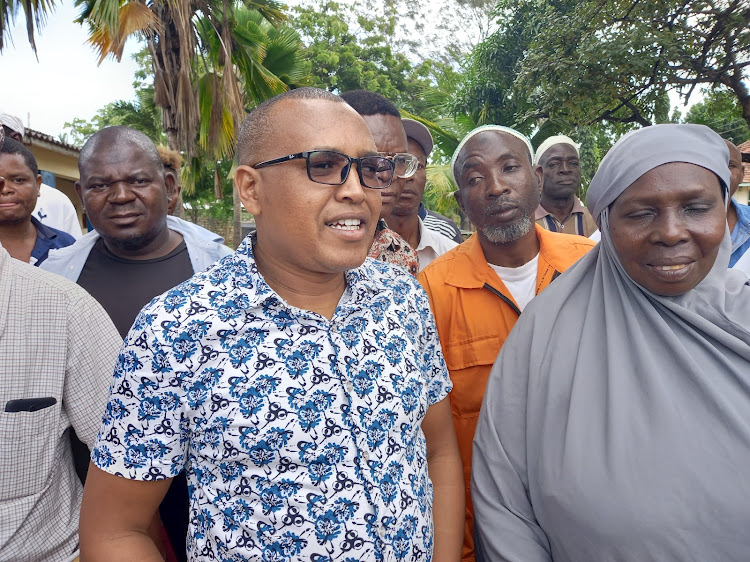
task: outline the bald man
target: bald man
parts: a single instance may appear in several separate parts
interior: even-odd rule
[[[389,187],[395,172],[393,161],[378,154],[364,120],[340,98],[323,90],[302,87],[262,103],[248,116],[240,129],[235,187],[245,207],[255,216],[257,229],[233,254],[149,304],[131,331],[122,354],[85,489],[80,529],[82,560],[162,560],[145,530],[172,477],[184,467],[188,473],[191,513],[187,547],[189,560],[458,560],[464,518],[462,471],[447,398],[450,383],[426,297],[414,278],[401,268],[367,258],[380,212],[381,190]]]

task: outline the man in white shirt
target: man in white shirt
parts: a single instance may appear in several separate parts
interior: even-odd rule
[[[31,215],[44,224],[67,233],[76,239],[82,237],[82,230],[75,207],[68,197],[57,189],[46,184],[42,183],[35,208]],[[14,116],[0,112],[0,122],[4,129],[5,135],[22,143],[25,130],[21,120]]]
[[[424,192],[426,184],[426,160],[433,147],[433,139],[428,129],[423,124],[411,119],[402,119],[408,142],[408,152],[417,157],[419,162],[417,170],[414,175],[407,179],[403,190],[395,204],[390,216],[385,219],[388,225],[406,240],[417,252],[419,260],[419,271],[423,270],[434,259],[458,245],[455,241],[435,231],[425,227],[423,220],[419,216],[419,208]]]

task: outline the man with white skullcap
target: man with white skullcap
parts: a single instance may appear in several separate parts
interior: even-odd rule
[[[64,232],[76,239],[81,237],[82,231],[76,210],[73,204],[65,194],[57,189],[46,184],[42,183],[36,205],[32,215],[35,219],[48,226]],[[6,136],[22,143],[25,131],[22,121],[17,117],[0,111],[0,121]]]
[[[548,137],[539,147],[536,154],[535,164],[543,176],[543,186],[541,200],[534,217],[537,224],[548,230],[589,237],[597,231],[597,226],[591,215],[577,196],[581,186],[581,174],[579,158],[579,146],[569,137],[562,135]]]
[[[593,247],[594,243],[584,238],[554,233],[534,225],[533,216],[540,199],[542,172],[533,167],[533,150],[528,138],[513,129],[489,124],[470,132],[458,146],[450,166],[458,189],[456,196],[458,204],[477,230],[467,241],[437,258],[418,277],[429,296],[443,350],[454,387],[449,395],[466,477],[466,520],[462,560],[475,561],[473,542],[473,514],[470,496],[470,475],[473,437],[489,373],[502,345],[527,303],[559,275]]]

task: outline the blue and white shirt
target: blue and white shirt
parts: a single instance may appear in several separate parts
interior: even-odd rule
[[[151,302],[139,315],[120,353],[102,428],[91,457],[100,469],[131,479],[150,480],[172,477],[186,466],[191,508],[187,550],[190,560],[276,561],[304,559],[318,561],[431,560],[433,543],[432,490],[421,423],[429,406],[443,399],[452,388],[426,295],[414,278],[403,270],[371,259],[346,274],[347,287],[332,319],[287,305],[265,282],[256,269],[250,237],[232,254]]]

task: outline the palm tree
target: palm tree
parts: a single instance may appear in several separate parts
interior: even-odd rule
[[[145,38],[152,57],[154,70],[155,102],[162,110],[162,119],[170,148],[185,151],[189,157],[193,154],[200,120],[199,87],[201,68],[210,69],[220,80],[212,92],[219,95],[212,101],[228,111],[234,126],[242,117],[246,103],[242,91],[240,78],[233,62],[233,30],[237,28],[235,4],[229,0],[76,0],[76,5],[82,9],[76,22],[89,25],[89,41],[103,61],[109,55],[120,61],[126,40],[135,35]],[[268,21],[277,26],[284,18],[279,3],[274,0],[243,0],[242,6],[256,10]],[[209,55],[208,36],[218,49]]]
[[[225,0],[75,0],[82,10],[77,22],[89,24],[91,43],[103,59],[110,55],[120,60],[126,39],[137,33],[145,37],[153,62],[155,103],[162,108],[162,120],[170,148],[184,151],[190,163],[189,170],[200,171],[203,157],[215,162],[233,155],[235,132],[247,109],[295,85],[307,75],[300,53],[302,44],[299,37],[291,28],[277,27],[285,19],[276,0],[244,0],[239,4]],[[235,192],[235,245],[239,243],[240,221],[240,203]],[[215,169],[215,194],[221,196],[221,179]],[[188,191],[191,184],[188,180],[184,185]]]
[[[55,4],[54,0],[0,0],[0,53],[2,52],[8,39],[10,39],[9,33],[9,29],[16,18],[20,9],[24,11],[28,39],[34,53],[36,53],[35,34],[35,28],[38,33],[44,24],[48,15],[54,10]]]

